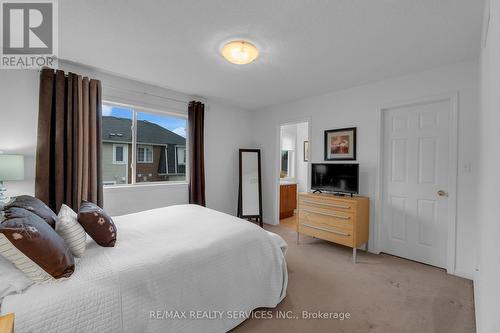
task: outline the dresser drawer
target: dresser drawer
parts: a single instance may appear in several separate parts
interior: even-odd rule
[[[355,211],[355,204],[339,200],[333,200],[330,198],[324,198],[320,197],[310,198],[307,196],[299,196],[299,206],[306,206],[338,211],[345,212],[351,212]]]
[[[320,227],[327,227],[338,228],[349,231],[352,231],[353,227],[353,214],[339,211],[326,210],[314,207],[305,206],[301,206],[299,210],[299,221],[305,223],[311,224]]]
[[[316,224],[310,224],[306,222],[300,222],[298,226],[299,232],[300,233],[315,237],[321,239],[330,241],[339,244],[351,247],[353,247],[354,242],[352,233],[341,229],[327,226],[321,227]]]

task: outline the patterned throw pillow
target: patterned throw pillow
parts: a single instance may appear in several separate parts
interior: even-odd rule
[[[74,258],[64,241],[43,219],[27,210],[15,207],[5,210],[5,220],[0,223],[0,254],[11,262],[27,276],[32,280],[36,282],[43,282],[49,280],[62,278],[71,276],[74,271]]]
[[[78,214],[78,221],[83,227],[88,235],[99,245],[105,247],[114,247],[116,240],[116,228],[112,219],[103,209],[92,203],[83,201]]]
[[[82,226],[78,222],[78,215],[68,206],[63,204],[59,212],[58,217],[56,224],[56,231],[64,240],[74,256],[78,257],[82,256],[86,248],[86,233]]]
[[[31,196],[25,195],[15,197],[13,202],[10,203],[4,208],[7,209],[12,207],[23,208],[37,215],[43,219],[54,229],[57,218],[57,216],[47,205],[37,198]]]

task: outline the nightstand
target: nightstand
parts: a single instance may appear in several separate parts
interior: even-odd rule
[[[4,316],[0,316],[0,333],[14,333],[14,314],[12,313]]]

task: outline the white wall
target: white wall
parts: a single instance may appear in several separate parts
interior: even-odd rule
[[[479,147],[478,215],[479,233],[476,243],[479,250],[479,269],[475,277],[475,294],[477,331],[481,333],[493,333],[500,332],[500,231],[500,221],[498,213],[498,207],[500,203],[499,191],[500,187],[500,132],[499,128],[500,124],[500,0],[491,0],[489,8],[487,1],[485,15],[485,27],[483,36],[484,46],[481,58],[481,108],[477,147]],[[489,27],[486,26],[489,20]]]
[[[237,214],[238,193],[239,171],[238,167],[239,163],[239,157],[238,152],[239,148],[254,148],[250,145],[251,139],[251,115],[248,111],[244,111],[211,103],[206,113],[205,126],[205,162],[207,207],[235,215]]]
[[[253,122],[254,143],[263,150],[263,197],[264,219],[267,223],[275,224],[278,222],[275,196],[276,186],[276,132],[279,124],[311,118],[310,148],[311,162],[323,162],[323,130],[354,126],[358,128],[358,142],[357,153],[360,166],[360,193],[371,198],[371,234],[373,235],[376,207],[376,190],[378,150],[377,141],[379,131],[377,113],[379,108],[391,103],[451,92],[459,91],[459,145],[457,251],[456,270],[458,274],[471,277],[474,269],[476,243],[475,242],[476,222],[475,207],[476,197],[475,186],[477,171],[476,165],[477,155],[477,117],[479,104],[478,97],[478,62],[470,62],[445,67],[331,93],[257,111]],[[470,162],[472,167],[470,173],[463,167]],[[373,250],[373,239],[368,246]]]
[[[232,214],[236,213],[237,202],[238,158],[238,147],[248,147],[251,141],[250,112],[232,107],[227,107],[211,101],[202,99],[106,73],[88,67],[61,61],[59,66],[66,71],[70,71],[100,79],[103,85],[103,99],[139,106],[187,114],[187,101],[194,99],[202,100],[206,105],[205,115],[206,192],[208,207]],[[12,70],[2,72],[0,77],[0,151],[7,153],[18,153],[26,155],[26,182],[7,182],[8,195],[27,194],[34,194],[34,167],[37,133],[39,75],[37,71]],[[152,185],[130,186],[119,188],[104,188],[104,207],[113,216],[147,209],[188,202],[188,189],[186,184],[177,185]]]

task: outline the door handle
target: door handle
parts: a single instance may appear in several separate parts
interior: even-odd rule
[[[446,191],[442,190],[438,190],[437,193],[438,196],[443,197],[447,197],[448,195],[448,193]]]

